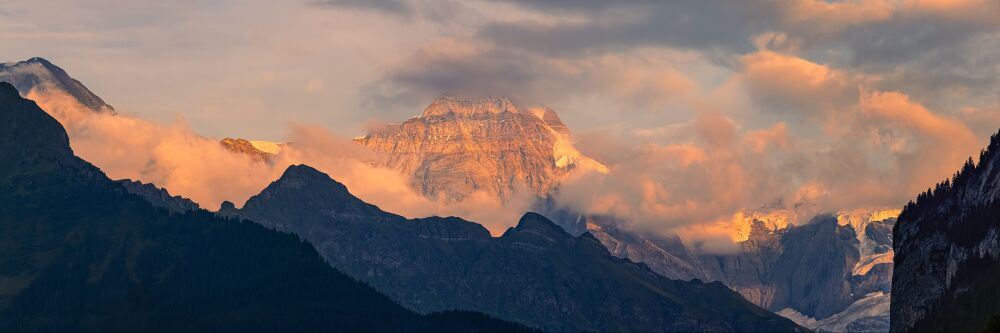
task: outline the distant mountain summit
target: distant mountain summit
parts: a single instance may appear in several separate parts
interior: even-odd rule
[[[519,188],[523,188],[538,196],[543,196],[553,188],[561,178],[575,168],[584,168],[606,173],[609,169],[600,163],[581,154],[573,145],[569,130],[554,111],[546,107],[534,107],[519,105],[505,97],[465,98],[444,94],[432,102],[421,114],[402,123],[375,130],[355,140],[379,154],[381,165],[401,170],[411,176],[413,187],[429,197],[457,201],[476,191],[485,191],[505,201]]]
[[[78,81],[70,76],[67,72],[43,58],[37,57],[14,63],[0,63],[0,82],[9,82],[24,96],[33,91],[44,93],[58,91],[74,98],[83,105],[96,112],[114,112],[114,108],[107,104],[99,97]]]
[[[254,141],[238,138],[224,138],[219,143],[227,150],[234,153],[246,155],[257,161],[270,161],[273,156],[279,153],[283,149],[282,144],[266,141]]]

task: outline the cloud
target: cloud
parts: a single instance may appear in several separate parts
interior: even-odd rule
[[[534,198],[528,194],[512,197],[505,206],[491,194],[477,191],[461,202],[434,201],[425,197],[410,187],[410,179],[396,170],[375,167],[372,153],[349,139],[334,134],[316,125],[295,124],[290,127],[290,143],[268,162],[257,161],[247,155],[230,152],[221,145],[219,140],[198,135],[181,120],[165,125],[121,114],[96,113],[79,104],[76,99],[55,89],[29,91],[27,96],[62,123],[69,134],[72,148],[76,154],[100,168],[112,179],[131,179],[155,184],[168,190],[174,195],[184,196],[211,210],[217,209],[223,201],[231,201],[241,206],[249,197],[258,193],[280,176],[289,165],[306,164],[327,173],[334,179],[344,183],[354,195],[387,211],[410,217],[441,216],[459,216],[484,225],[496,236],[517,223],[518,219],[528,208]]]
[[[331,7],[355,10],[368,11],[389,15],[397,15],[405,17],[413,15],[414,9],[407,1],[399,0],[322,0],[312,2],[313,5],[323,7]]]
[[[742,67],[739,77],[749,89],[752,97],[764,112],[783,112],[804,118],[822,116],[856,102],[858,86],[860,80],[828,66],[811,62],[802,58],[776,53],[766,49],[745,55],[740,58]]]
[[[1000,61],[997,41],[1000,36],[1000,22],[994,18],[1000,11],[1000,2],[985,0],[952,1],[894,0],[857,1],[778,0],[762,2],[703,1],[687,2],[636,2],[616,6],[600,3],[513,1],[525,9],[566,16],[580,16],[584,18],[559,24],[536,20],[498,22],[481,29],[478,38],[505,47],[557,58],[589,57],[601,54],[619,54],[645,48],[697,50],[710,59],[724,65],[737,66],[740,55],[758,49],[760,36],[780,36],[785,51],[794,50],[798,53],[838,67],[897,78],[880,89],[897,90],[918,96],[924,103],[942,98],[944,93],[965,90],[974,95],[995,91],[998,83],[995,66]]]
[[[159,123],[126,116],[110,119],[63,112],[77,150],[113,175],[151,181],[214,208],[221,199],[240,202],[275,178],[287,163],[312,164],[345,183],[362,198],[404,215],[456,214],[488,223],[494,232],[515,221],[519,209],[491,205],[485,193],[465,206],[442,206],[414,194],[394,171],[371,168],[345,139],[314,126],[320,123],[342,132],[408,118],[444,91],[465,95],[508,95],[554,107],[579,137],[578,149],[612,167],[611,175],[575,175],[560,194],[566,203],[588,211],[628,217],[627,227],[652,232],[681,232],[731,217],[738,210],[778,206],[805,212],[867,206],[897,206],[954,171],[997,126],[1000,84],[1000,1],[883,0],[659,1],[617,3],[604,1],[347,1],[291,6],[275,2],[215,3],[209,6],[175,4],[63,3],[62,10],[40,10],[33,2],[13,2],[2,10],[0,42],[23,47],[4,50],[11,59],[53,54],[54,59],[122,109],[138,110]],[[272,165],[254,164],[220,150],[214,139],[199,136],[190,127],[215,136],[237,135],[276,140],[283,132],[300,147],[288,150]],[[708,248],[725,249],[724,237],[704,237]],[[186,112],[190,121],[163,121],[176,112]],[[292,119],[311,125],[274,126]]]
[[[467,96],[511,96],[529,103],[550,104],[599,95],[624,107],[645,110],[661,110],[668,107],[687,104],[699,93],[699,84],[686,72],[671,63],[690,64],[691,71],[712,71],[711,66],[704,63],[699,57],[688,54],[663,50],[650,50],[627,55],[605,55],[597,57],[567,59],[551,58],[491,44],[447,38],[433,42],[414,54],[391,66],[383,77],[367,85],[362,93],[368,97],[367,108],[384,111],[386,116],[397,119],[414,114],[421,107],[443,92]]]
[[[564,205],[593,214],[617,216],[624,229],[665,234],[678,233],[687,241],[705,245],[705,251],[725,251],[724,234],[738,232],[739,227],[728,226],[732,214],[746,210],[782,208],[792,210],[792,223],[801,223],[818,213],[858,207],[896,207],[933,184],[947,177],[979,149],[980,141],[970,128],[961,120],[936,113],[902,92],[877,90],[865,86],[866,78],[795,57],[764,50],[744,56],[743,72],[734,75],[763,106],[790,105],[817,115],[792,122],[777,122],[759,129],[746,128],[739,122],[715,111],[718,107],[705,107],[692,122],[673,125],[668,129],[672,143],[635,143],[648,133],[638,133],[631,139],[610,140],[608,133],[587,133],[599,138],[581,140],[592,155],[612,168],[609,175],[591,174],[575,177],[561,186],[556,199]],[[805,136],[795,134],[794,129],[821,128],[825,131],[798,130]],[[967,111],[972,115],[987,111]]]

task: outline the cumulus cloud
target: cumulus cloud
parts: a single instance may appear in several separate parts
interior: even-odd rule
[[[763,103],[765,112],[777,106],[772,99],[817,115],[789,123],[777,122],[762,128],[744,128],[735,120],[706,108],[692,122],[670,126],[671,142],[636,145],[635,139],[644,135],[615,142],[599,132],[596,139],[581,138],[582,145],[611,168],[611,174],[591,174],[577,177],[563,184],[557,197],[559,202],[587,213],[618,216],[624,228],[643,232],[676,233],[684,236],[687,241],[705,245],[705,251],[722,251],[733,247],[720,241],[737,228],[719,228],[719,221],[729,222],[734,213],[747,209],[779,208],[793,210],[792,223],[803,223],[815,214],[857,207],[894,207],[902,204],[932,184],[948,176],[979,148],[981,142],[969,127],[959,119],[937,114],[902,92],[877,90],[865,86],[866,78],[792,56],[765,51],[745,55],[743,72],[734,74],[734,79],[746,86],[758,103]],[[796,135],[790,128],[814,128],[825,129],[806,136]]]

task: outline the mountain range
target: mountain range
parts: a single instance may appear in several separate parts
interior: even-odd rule
[[[814,329],[832,331],[887,331],[889,326],[889,297],[892,267],[891,230],[897,210],[872,210],[862,209],[820,215],[801,225],[789,223],[789,211],[753,212],[738,213],[734,222],[742,240],[738,240],[739,252],[726,254],[712,254],[695,252],[678,237],[641,234],[620,230],[614,226],[622,223],[609,216],[590,216],[559,210],[550,210],[546,215],[556,217],[556,223],[576,233],[591,233],[605,245],[614,255],[644,263],[658,273],[671,278],[722,282],[756,304],[794,320],[801,325]],[[741,223],[748,224],[744,233]]]
[[[403,308],[375,290],[330,267],[309,244],[295,236],[270,230],[256,224],[219,218],[203,210],[174,213],[154,205],[127,190],[125,185],[109,180],[100,170],[73,155],[66,132],[61,125],[30,100],[23,99],[12,85],[0,81],[0,140],[11,144],[0,146],[0,331],[210,331],[335,330],[339,331],[524,330],[523,326],[496,320],[477,313],[452,311],[422,316]]]
[[[671,280],[654,273],[646,266],[612,256],[599,241],[587,233],[574,238],[545,217],[532,213],[525,214],[515,227],[495,239],[480,225],[457,218],[408,219],[386,212],[351,195],[345,186],[309,166],[292,166],[276,181],[248,200],[241,210],[225,203],[219,215],[248,219],[281,231],[294,233],[315,244],[320,253],[334,266],[382,291],[405,306],[423,313],[452,309],[471,310],[553,331],[795,331],[801,329],[790,321],[753,305],[721,284]]]
[[[228,202],[215,215],[200,209],[196,203],[150,184],[127,180],[110,181],[101,171],[73,155],[61,126],[20,94],[59,92],[73,97],[92,111],[114,113],[114,109],[63,70],[40,57],[1,65],[0,88],[0,140],[18,143],[0,149],[0,330],[267,330],[288,329],[363,330],[528,330],[512,321],[547,330],[796,331],[799,325],[821,331],[968,331],[1000,327],[1000,309],[995,304],[1000,253],[996,197],[1000,194],[1000,139],[994,136],[976,164],[971,159],[956,175],[923,194],[902,210],[852,209],[813,217],[797,225],[785,210],[739,211],[730,226],[741,250],[728,254],[702,253],[677,236],[632,232],[620,218],[584,214],[566,208],[552,198],[562,180],[575,171],[613,172],[606,166],[575,149],[569,129],[550,107],[522,105],[507,97],[466,98],[445,94],[433,101],[421,114],[402,123],[378,128],[354,141],[376,152],[379,165],[400,170],[411,177],[411,186],[430,198],[459,201],[480,190],[505,201],[522,194],[538,199],[534,209],[500,237],[492,237],[481,225],[450,216],[409,219],[384,211],[351,195],[347,188],[311,167],[296,165],[240,208]],[[285,146],[276,143],[226,138],[219,143],[231,151],[266,163]]]
[[[740,212],[729,227],[740,237],[738,254],[708,255],[698,253],[676,236],[633,232],[619,227],[628,224],[616,217],[587,215],[566,208],[553,198],[560,182],[574,170],[586,170],[604,173],[612,172],[609,168],[577,151],[568,128],[552,108],[523,106],[506,97],[465,98],[444,94],[430,103],[419,116],[376,130],[354,140],[380,155],[380,165],[396,169],[411,177],[411,186],[429,197],[460,200],[475,191],[484,191],[502,199],[518,194],[536,197],[534,210],[550,218],[571,235],[591,234],[615,256],[646,264],[655,272],[672,279],[712,281],[722,282],[759,306],[784,314],[814,329],[870,331],[886,331],[889,325],[888,306],[892,266],[891,227],[899,210],[862,209],[847,210],[811,219],[814,223],[793,224],[794,217],[786,210]]]

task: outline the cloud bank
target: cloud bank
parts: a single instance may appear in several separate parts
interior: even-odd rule
[[[144,118],[94,119],[64,115],[78,151],[114,175],[153,182],[212,207],[225,198],[240,202],[277,176],[286,163],[307,163],[331,174],[363,198],[405,215],[457,214],[500,227],[513,222],[521,207],[505,209],[483,202],[465,207],[442,206],[415,195],[389,170],[370,169],[363,155],[322,127],[343,133],[407,119],[443,92],[474,96],[503,95],[552,107],[576,134],[578,149],[611,167],[611,175],[575,175],[563,185],[559,200],[580,210],[621,216],[630,229],[662,233],[680,232],[690,238],[725,239],[704,227],[746,209],[787,209],[807,218],[813,212],[875,206],[896,207],[957,169],[1000,125],[1000,2],[988,0],[892,0],[640,1],[621,3],[602,1],[448,1],[398,0],[378,2],[346,1],[304,1],[297,6],[265,1],[222,2],[197,8],[189,4],[133,4],[100,11],[73,2],[63,3],[64,10],[39,10],[35,3],[13,1],[0,14],[0,41],[24,47],[5,51],[10,59],[31,57],[18,50],[51,52],[111,101],[126,110],[142,108]],[[301,146],[278,157],[274,165],[245,164],[240,157],[228,156],[200,133],[297,142]],[[175,112],[187,114],[187,120],[168,121]],[[142,129],[131,137],[120,133],[127,128]],[[273,126],[293,121],[314,125]],[[122,63],[139,70],[121,71]]]
[[[413,218],[431,216],[459,216],[482,224],[497,236],[513,225],[532,202],[529,197],[515,197],[505,206],[489,194],[479,191],[463,201],[455,203],[436,202],[423,196],[409,187],[409,179],[395,170],[375,167],[369,152],[347,138],[338,136],[317,125],[294,124],[289,127],[289,144],[268,162],[255,160],[251,156],[227,151],[217,139],[204,137],[195,133],[182,119],[166,125],[122,114],[96,113],[80,104],[76,99],[53,88],[43,91],[33,90],[26,95],[62,123],[71,138],[71,147],[77,155],[99,167],[112,179],[131,179],[153,184],[168,189],[172,194],[187,197],[207,209],[216,210],[223,201],[231,201],[240,206],[251,196],[258,193],[279,177],[290,164],[307,164],[330,175],[333,179],[344,183],[354,195],[387,211]]]

